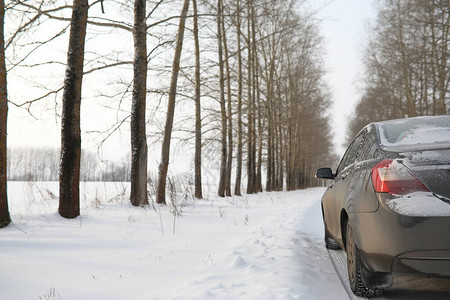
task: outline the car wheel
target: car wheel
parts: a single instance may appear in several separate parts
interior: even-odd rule
[[[346,240],[347,262],[349,281],[350,287],[352,291],[355,295],[368,298],[371,297],[381,296],[383,289],[367,287],[364,281],[362,269],[363,268],[361,259],[357,248],[355,243],[354,234],[353,230],[350,224],[351,223],[347,223]]]
[[[328,231],[325,225],[325,238],[324,236],[325,244],[326,248],[332,250],[340,250],[341,248],[339,244],[330,236]]]

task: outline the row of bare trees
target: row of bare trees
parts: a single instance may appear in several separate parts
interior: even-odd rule
[[[219,64],[221,139],[221,149],[219,195],[230,195],[233,153],[235,152],[236,168],[235,194],[240,195],[241,168],[246,167],[247,182],[246,193],[256,193],[262,191],[264,177],[266,190],[282,190],[285,182],[288,190],[307,187],[313,185],[313,170],[319,162],[324,161],[330,152],[329,126],[326,113],[329,102],[326,85],[323,80],[324,70],[321,60],[321,42],[317,25],[308,14],[300,9],[299,1],[218,1],[217,21]],[[267,173],[263,176],[263,163]],[[242,165],[242,160],[246,161],[246,166]]]
[[[74,1],[72,7],[63,0],[45,1],[41,0],[25,1],[15,0],[6,10],[11,17],[22,15],[10,32],[4,50],[10,45],[9,72],[15,75],[43,68],[55,72],[65,66],[65,78],[34,76],[33,94],[25,99],[10,99],[9,103],[35,114],[40,103],[46,103],[47,111],[53,97],[55,111],[62,110],[61,119],[60,214],[70,219],[79,215],[79,193],[82,114],[80,104],[86,89],[81,86],[93,78],[98,81],[96,95],[88,94],[108,110],[115,110],[115,121],[107,127],[90,129],[88,133],[96,133],[101,143],[122,129],[123,124],[130,123],[131,201],[135,206],[147,205],[147,167],[150,154],[148,145],[161,144],[161,152],[156,202],[165,203],[166,180],[171,152],[171,141],[178,139],[187,150],[193,144],[194,151],[195,197],[202,198],[202,152],[219,165],[218,196],[242,195],[242,181],[246,180],[245,192],[252,193],[275,190],[303,188],[314,185],[313,170],[327,159],[331,147],[327,110],[329,102],[321,57],[321,42],[317,24],[299,0],[282,1],[220,0],[203,1],[189,0],[156,1],[137,0],[124,2]],[[52,56],[41,50],[58,41],[70,27],[67,62],[56,55]],[[0,208],[7,207],[5,174],[5,193],[0,200]],[[40,29],[50,25],[53,31],[44,36]],[[7,118],[2,115],[2,131]]]
[[[47,147],[39,148],[27,148],[22,147],[18,148],[8,148],[7,155],[7,177],[9,181],[59,181],[60,157],[60,149]],[[130,162],[124,159],[121,163],[110,161],[100,161],[96,153],[89,151],[82,151],[80,162],[80,180],[85,181],[112,181],[121,182],[130,181]]]
[[[372,26],[364,54],[365,71],[363,81],[363,93],[349,128],[349,138],[353,137],[367,123],[380,120],[415,116],[448,114],[450,110],[450,95],[449,91],[450,77],[449,53],[450,43],[450,8],[449,1],[434,0],[426,1],[404,0],[384,0],[379,3],[378,15],[374,25]]]

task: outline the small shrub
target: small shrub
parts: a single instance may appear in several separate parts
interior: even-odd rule
[[[39,297],[40,300],[47,300],[52,298],[56,298],[57,296],[56,289],[53,287],[51,287],[45,294]]]

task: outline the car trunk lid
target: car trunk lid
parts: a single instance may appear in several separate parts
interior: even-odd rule
[[[405,158],[402,163],[412,172],[414,176],[428,188],[432,192],[440,196],[450,199],[450,149],[445,149],[441,150],[434,150],[403,154]]]

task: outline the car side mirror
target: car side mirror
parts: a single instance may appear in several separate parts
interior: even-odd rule
[[[319,168],[316,172],[316,178],[327,179],[334,179],[335,177],[335,176],[332,171],[331,168]]]

